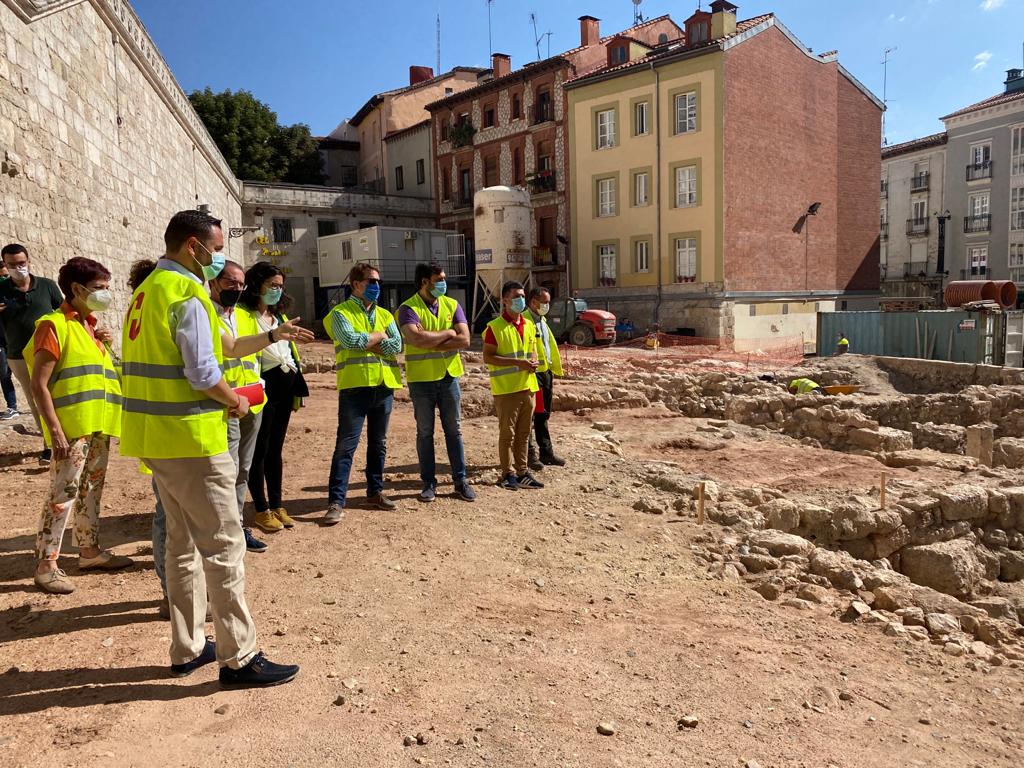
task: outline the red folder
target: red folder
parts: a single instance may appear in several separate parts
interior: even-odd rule
[[[257,382],[241,387],[232,389],[237,394],[246,398],[250,407],[262,404],[265,400],[265,395],[262,383]]]

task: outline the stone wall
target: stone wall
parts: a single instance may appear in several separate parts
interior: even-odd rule
[[[98,0],[55,6],[48,15],[24,12],[37,4],[21,0],[0,0],[0,157],[4,171],[0,178],[3,214],[0,218],[0,241],[26,244],[38,274],[55,278],[60,265],[72,256],[85,256],[103,262],[113,273],[115,304],[102,321],[117,330],[129,297],[126,280],[131,261],[162,254],[165,223],[173,212],[206,202],[227,227],[241,224],[240,186],[130,6],[121,0]],[[242,243],[236,239],[228,245],[230,258],[242,259]]]

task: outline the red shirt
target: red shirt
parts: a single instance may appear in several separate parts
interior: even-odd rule
[[[503,311],[502,318],[515,327],[522,339],[524,335],[525,322],[523,314],[516,315],[515,317]],[[483,340],[485,344],[497,346],[497,342],[491,328],[487,327],[484,333]]]

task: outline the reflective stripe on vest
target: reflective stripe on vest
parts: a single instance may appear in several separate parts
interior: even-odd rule
[[[520,359],[529,359],[536,346],[536,327],[530,319],[524,316],[523,336],[521,337],[515,327],[500,316],[488,323],[496,341],[498,356]],[[492,394],[499,395],[525,391],[535,392],[539,389],[535,374],[515,367],[501,367],[488,365],[489,380]]]
[[[123,421],[121,451],[123,455],[147,459],[204,457],[224,453],[227,449],[226,408],[193,389],[184,374],[184,362],[175,342],[170,317],[174,308],[191,298],[199,301],[207,316],[214,355],[218,365],[223,365],[221,330],[215,309],[201,284],[178,272],[157,268],[135,291],[124,325],[122,341],[123,359]]]
[[[60,349],[60,356],[47,383],[56,415],[66,438],[73,439],[97,433],[116,437],[120,434],[122,402],[120,381],[109,353],[99,347],[81,322],[67,317],[61,309],[37,319],[36,328],[46,321],[52,324]],[[35,363],[34,336],[24,350],[26,364],[31,374]],[[42,426],[45,443],[52,446],[51,434],[44,420]]]
[[[557,342],[545,318],[540,317],[534,321],[537,328],[538,337],[537,341],[538,365],[537,373],[541,373],[550,370],[555,376],[563,376],[560,352]],[[550,361],[544,349],[543,340],[540,335],[545,327],[547,329],[550,353]],[[533,319],[532,310],[529,317]]]
[[[417,347],[409,343],[405,350],[405,364],[407,380],[411,383],[439,381],[447,375],[457,378],[463,375],[464,371],[461,356],[457,350],[440,351]],[[454,324],[454,318],[459,305],[454,299],[444,296],[438,298],[438,311],[436,316],[417,293],[402,304],[415,312],[422,329],[427,332],[435,332],[452,328]]]
[[[258,356],[254,354],[240,358],[224,358],[221,368],[226,382],[233,388],[238,388],[259,382],[261,368]],[[235,330],[231,328],[223,317],[218,314],[218,322],[225,333],[237,339],[249,336],[263,335],[256,321],[254,313],[242,306],[236,305],[232,312],[235,323]],[[265,402],[251,407],[250,412],[256,415],[265,407]]]
[[[323,320],[324,328],[334,343],[335,355],[336,387],[340,390],[384,385],[392,389],[401,389],[401,370],[395,357],[383,357],[363,349],[346,349],[334,336],[333,324],[336,313],[342,315],[357,333],[385,332],[394,320],[390,312],[377,306],[374,313],[374,324],[372,329],[367,315],[358,299],[351,298],[333,308]]]

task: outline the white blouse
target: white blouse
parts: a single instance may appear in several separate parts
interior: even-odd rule
[[[297,372],[297,367],[292,356],[289,341],[281,340],[271,344],[262,350],[261,371],[267,371],[280,367],[286,372]],[[267,321],[262,314],[257,313],[256,318],[259,328],[265,333],[277,328],[279,324],[277,317],[272,314]]]

